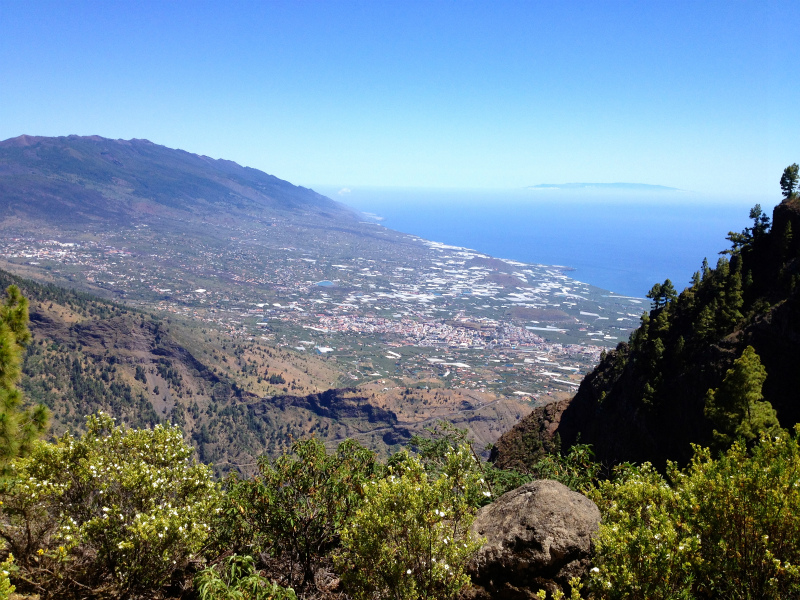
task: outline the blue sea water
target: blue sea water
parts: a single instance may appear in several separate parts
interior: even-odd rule
[[[643,297],[654,283],[670,278],[679,290],[685,287],[706,256],[713,267],[720,251],[730,246],[725,237],[729,231],[740,231],[751,224],[748,214],[751,207],[758,203],[771,214],[775,199],[750,197],[717,198],[682,192],[645,193],[624,191],[581,192],[513,190],[497,191],[365,188],[350,190],[343,194],[327,189],[328,195],[357,209],[381,217],[381,225],[431,240],[474,249],[494,256],[527,262],[572,267],[571,277],[620,294]]]

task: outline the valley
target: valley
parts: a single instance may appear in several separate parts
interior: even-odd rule
[[[481,446],[491,442],[532,408],[571,395],[605,350],[628,338],[648,301],[623,297],[570,278],[566,269],[506,260],[392,231],[333,201],[264,174],[226,163],[221,174],[206,159],[146,143],[70,137],[17,140],[0,165],[7,186],[30,190],[34,200],[7,204],[1,225],[0,267],[23,277],[71,288],[147,313],[164,322],[201,363],[213,369],[239,390],[236,402],[278,404],[279,396],[319,394],[331,389],[349,390],[340,397],[369,398],[369,406],[390,412],[396,420],[348,430],[328,427],[323,437],[335,440],[346,434],[361,436],[368,445],[384,451],[434,419],[444,418],[466,424]],[[20,182],[18,149],[31,147],[80,161]],[[149,374],[142,393],[160,419],[182,409],[181,399],[165,400],[164,391],[172,388]],[[182,188],[169,187],[161,198],[155,187],[168,164],[171,187],[178,178],[188,190],[202,191],[203,199],[175,201]],[[321,431],[316,417],[298,417],[285,436]],[[286,445],[276,439],[256,443],[252,450],[277,452]],[[58,204],[43,215],[35,204],[37,193]],[[69,193],[47,191],[55,182],[72,181]],[[230,182],[235,177],[246,177],[256,191]],[[194,397],[211,398],[202,385],[192,388]],[[150,187],[144,199],[131,179]],[[87,163],[109,173],[87,172]]]
[[[361,243],[356,258],[350,252],[331,257],[323,240],[308,240],[307,249],[281,245],[281,236],[260,244],[269,231],[250,232],[244,240],[235,236],[215,246],[207,240],[190,249],[171,237],[153,234],[150,226],[140,225],[101,244],[81,239],[79,233],[60,239],[6,238],[0,246],[7,268],[60,282],[135,305],[221,327],[231,335],[266,339],[295,352],[314,352],[347,366],[343,384],[401,374],[421,380],[428,376],[501,391],[538,396],[545,384],[557,389],[577,385],[573,375],[596,363],[601,349],[625,338],[637,319],[643,300],[619,297],[570,279],[560,269],[499,260],[465,249],[415,239],[362,223],[367,232],[378,229],[391,245],[405,249],[405,257],[385,257]],[[381,368],[348,368],[355,359],[369,356]],[[484,377],[475,377],[461,365],[491,367]],[[403,352],[409,364],[397,364],[401,356],[391,348],[416,348],[416,352]]]

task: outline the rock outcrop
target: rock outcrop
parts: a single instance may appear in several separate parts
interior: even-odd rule
[[[485,538],[485,542],[468,568],[474,584],[462,595],[466,600],[524,600],[533,598],[538,590],[568,589],[570,579],[585,574],[589,568],[593,534],[597,531],[600,521],[600,511],[591,500],[556,481],[541,480],[526,484],[503,495],[493,503],[480,509],[472,527],[473,534]]]
[[[526,473],[529,466],[544,455],[558,450],[557,445],[554,440],[554,434],[560,423],[561,416],[564,410],[570,404],[571,399],[565,399],[536,408],[512,428],[501,436],[493,445],[489,459],[499,469],[515,469]]]

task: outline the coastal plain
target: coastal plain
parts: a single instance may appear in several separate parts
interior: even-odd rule
[[[648,305],[646,300],[617,295],[571,278],[567,268],[507,260],[393,231],[340,204],[259,172],[138,141],[71,138],[9,139],[0,168],[5,187],[28,188],[27,204],[8,204],[1,217],[0,267],[21,276],[80,290],[135,309],[155,312],[184,331],[185,346],[236,384],[252,402],[346,388],[341,397],[369,398],[369,405],[393,414],[391,425],[381,421],[354,431],[328,429],[327,440],[357,434],[370,446],[390,447],[400,438],[384,435],[386,427],[412,432],[441,418],[465,425],[480,442],[491,443],[532,408],[573,394],[584,375],[594,367],[603,351],[626,339]],[[154,179],[146,174],[168,165],[184,182],[161,198],[152,193]],[[62,161],[51,172],[22,176],[20,166],[33,151],[38,158],[53,153]],[[34,206],[37,195],[57,205],[45,214]],[[177,190],[193,190],[199,198],[172,199]],[[267,351],[281,358],[267,369],[261,360]],[[270,189],[240,180],[269,178]],[[144,393],[166,413],[149,383]],[[149,183],[149,195],[140,190],[136,178]],[[297,427],[291,435],[307,433],[312,426]],[[102,161],[99,175],[86,167]],[[46,191],[57,183],[61,196]],[[70,219],[57,217],[71,210]]]

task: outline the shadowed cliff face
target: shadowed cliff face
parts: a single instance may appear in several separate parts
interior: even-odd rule
[[[296,186],[255,169],[243,167],[231,161],[218,160],[164,147],[145,140],[111,140],[96,136],[87,137],[73,136],[53,138],[21,136],[0,142],[0,218],[14,217],[56,223],[89,223],[97,221],[116,221],[126,224],[133,215],[146,214],[183,218],[194,218],[217,214],[223,210],[235,215],[259,218],[275,211],[308,212],[348,218],[352,213],[340,204],[309,189]]]
[[[625,461],[649,461],[662,468],[668,459],[684,463],[693,456],[692,444],[710,445],[713,425],[703,414],[707,390],[719,387],[728,369],[749,344],[754,347],[768,373],[762,392],[775,409],[782,427],[788,428],[800,421],[800,369],[796,360],[800,353],[800,203],[796,200],[777,205],[770,230],[752,232],[751,240],[714,269],[699,274],[697,282],[664,308],[653,309],[627,343],[622,343],[586,376],[573,399],[535,410],[497,442],[493,457],[498,466],[519,466],[533,461],[542,453],[560,445],[563,449],[578,442],[592,444],[597,459],[609,465]]]

